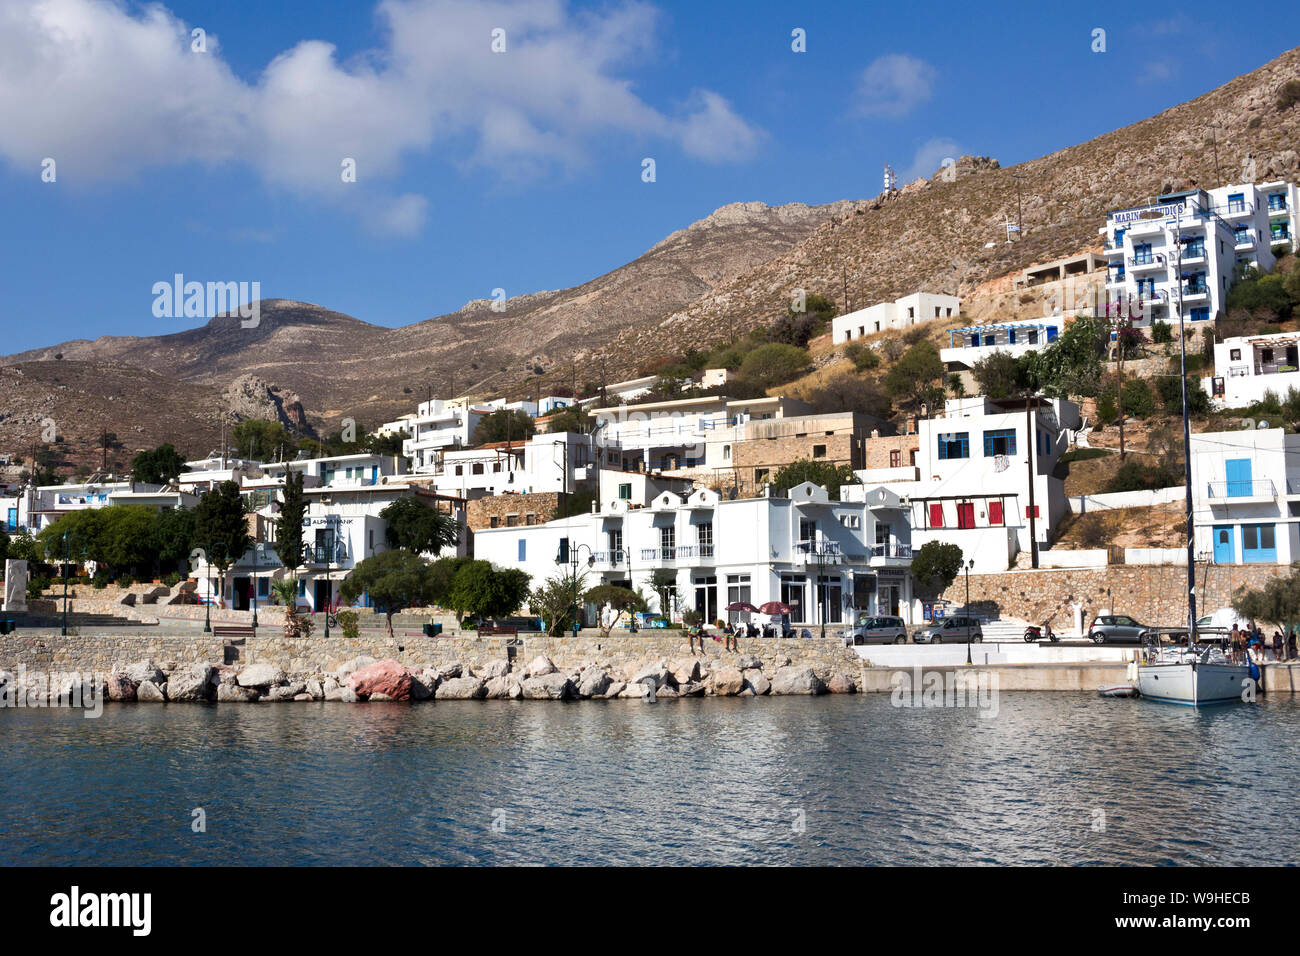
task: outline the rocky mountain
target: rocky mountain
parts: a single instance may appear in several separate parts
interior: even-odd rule
[[[57,369],[69,381],[98,369],[146,368],[169,416],[196,414],[182,410],[196,389],[224,412],[248,402],[283,420],[307,419],[329,429],[345,416],[372,425],[406,411],[428,394],[542,392],[555,385],[618,379],[693,347],[709,346],[779,317],[797,289],[828,296],[842,308],[856,308],[919,289],[965,293],[1027,266],[1096,246],[1106,211],[1185,186],[1297,176],[1300,105],[1282,94],[1284,85],[1300,76],[1300,50],[1293,50],[1250,73],[1149,119],[1007,169],[993,159],[966,156],[953,168],[873,199],[816,206],[733,203],[663,240],[634,261],[574,288],[528,294],[497,303],[475,300],[456,312],[395,329],[384,328],[304,302],[265,300],[257,328],[243,330],[237,317],[219,317],[198,328],[157,337],[113,337],[69,342],[0,360],[19,370],[12,401],[22,408],[42,407]],[[9,415],[0,420],[0,452],[30,440],[30,414]],[[150,425],[117,412],[110,416],[119,434]],[[1023,240],[1006,244],[1004,222],[1023,218]],[[252,392],[234,383],[244,375],[253,375]],[[93,380],[82,383],[89,403]]]

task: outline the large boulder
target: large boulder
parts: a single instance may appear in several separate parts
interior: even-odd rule
[[[544,675],[527,678],[521,684],[524,699],[539,699],[562,700],[575,696],[575,689],[571,681],[567,676],[557,673],[550,673]]]
[[[603,696],[606,699],[613,699],[622,695],[627,686],[625,682],[619,681],[613,681],[607,689]]]
[[[652,680],[656,689],[670,683],[671,674],[664,662],[659,662],[642,666],[633,672],[629,679],[629,684],[637,684]]]
[[[643,682],[630,682],[619,692],[617,696],[624,699],[644,699],[649,697],[653,686],[651,681]]]
[[[431,674],[426,671],[419,674],[411,674],[411,700],[427,700],[434,697],[439,681],[436,673]]]
[[[777,695],[814,695],[826,693],[825,685],[810,666],[786,666],[779,669],[774,675],[771,681],[771,693]]]
[[[166,679],[163,673],[151,660],[145,660],[128,665],[123,671],[137,686],[146,681],[159,685]]]
[[[242,687],[261,688],[268,688],[273,685],[282,683],[287,679],[284,671],[274,665],[265,663],[254,663],[246,666],[239,672],[237,684]]]
[[[243,702],[247,703],[256,702],[260,696],[257,690],[253,688],[239,686],[238,684],[222,683],[217,687],[217,702]]]
[[[359,699],[350,687],[342,686],[337,686],[324,692],[324,701],[354,703]]]
[[[701,681],[697,681],[679,685],[677,692],[678,697],[689,697],[704,696],[707,691],[707,686],[705,682]]]
[[[555,673],[556,669],[552,661],[544,655],[540,655],[530,662],[526,669],[526,676],[530,678],[535,678]]]
[[[692,658],[682,658],[669,663],[669,670],[675,684],[680,685],[699,681],[701,677],[700,667],[698,659]]]
[[[302,685],[293,686],[288,685],[270,687],[265,696],[268,701],[277,702],[285,702],[292,701],[298,694],[303,692]]]
[[[736,667],[743,672],[749,670],[761,669],[761,662],[759,658],[752,656],[741,656],[737,662]]]
[[[511,664],[509,660],[503,659],[499,659],[488,662],[483,669],[482,676],[489,680],[493,678],[503,677],[511,671]]]
[[[479,699],[484,696],[485,688],[485,680],[475,677],[458,677],[440,682],[436,692],[436,698],[440,700],[445,699]]]
[[[396,660],[386,659],[361,667],[348,676],[345,682],[359,698],[366,699],[376,694],[382,694],[390,700],[409,700],[411,696],[412,677],[409,671]]]
[[[739,694],[745,685],[744,677],[740,671],[729,667],[716,668],[712,673],[710,681],[714,694],[721,696],[733,696]]]
[[[211,687],[207,679],[207,675],[200,673],[199,677],[191,673],[177,673],[172,675],[167,685],[169,699],[175,701],[204,701],[210,699]]]
[[[119,702],[128,702],[137,700],[136,684],[127,674],[113,673],[107,677],[107,695],[109,700]]]
[[[436,668],[439,679],[443,681],[463,676],[464,668],[460,662],[453,662],[440,665]]]
[[[150,680],[145,680],[140,683],[137,689],[137,700],[141,702],[162,702],[166,700],[166,696],[160,685]]]
[[[584,672],[578,685],[578,695],[584,698],[601,697],[606,693],[612,684],[612,680],[609,674],[602,670],[592,668]]]
[[[753,668],[742,671],[746,688],[756,696],[767,695],[771,690],[771,683],[760,669]]]
[[[518,681],[505,675],[488,678],[485,682],[483,695],[485,699],[518,699],[522,692]]]
[[[837,694],[846,693],[851,694],[856,692],[856,685],[853,679],[844,674],[836,673],[830,679],[827,685],[827,688],[831,694]]]
[[[214,686],[217,682],[217,673],[215,669],[212,665],[204,663],[192,665],[189,670],[189,674],[195,678],[206,684],[210,684]]]
[[[368,665],[376,662],[376,659],[367,655],[361,655],[346,661],[342,664],[334,671],[334,675],[341,685],[344,680],[352,673]]]
[[[306,681],[304,691],[314,700],[322,700],[324,697],[324,690],[320,681],[314,679]]]

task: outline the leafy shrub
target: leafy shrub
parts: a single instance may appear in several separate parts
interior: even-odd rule
[[[1122,392],[1123,398],[1123,410],[1126,415],[1141,419],[1149,417],[1156,411],[1155,401],[1150,389],[1145,380],[1136,378],[1125,381]]]
[[[907,346],[901,338],[895,335],[888,335],[881,342],[881,348],[887,360],[892,362],[898,360],[906,350]]]
[[[1172,330],[1170,324],[1161,320],[1156,320],[1151,327],[1151,336],[1153,343],[1160,344],[1171,343],[1173,339]]]
[[[1286,82],[1279,91],[1277,98],[1277,106],[1279,111],[1286,110],[1300,101],[1300,80],[1293,79]]]
[[[858,371],[863,371],[876,368],[880,365],[880,357],[876,350],[854,341],[845,347],[845,355],[853,364]]]
[[[123,588],[130,588],[135,582],[135,578],[130,575],[122,575],[117,580],[118,587]]]
[[[1096,403],[1098,421],[1103,424],[1111,424],[1115,422],[1118,414],[1115,398],[1113,392],[1107,392],[1099,396]]]
[[[1088,549],[1094,549],[1103,547],[1107,544],[1109,536],[1101,514],[1093,512],[1081,515],[1074,524],[1076,529],[1076,537],[1081,546]]]
[[[161,583],[168,587],[174,587],[181,582],[181,576],[175,572],[171,572],[161,577]]]
[[[1111,452],[1105,449],[1086,447],[1072,450],[1065,453],[1057,460],[1061,463],[1068,463],[1074,461],[1084,461],[1108,456]]]
[[[786,344],[773,343],[757,347],[746,356],[741,368],[741,373],[744,378],[767,387],[786,383],[802,375],[810,365],[809,356],[804,350]]]
[[[35,600],[41,597],[45,589],[51,585],[52,579],[45,576],[34,576],[29,578],[27,585],[27,598],[30,600]]]
[[[107,572],[97,571],[92,580],[93,587],[98,590],[102,590],[106,588],[110,582]]]
[[[359,637],[359,616],[357,612],[352,610],[341,610],[337,612],[336,617],[345,637],[351,639],[355,639]]]

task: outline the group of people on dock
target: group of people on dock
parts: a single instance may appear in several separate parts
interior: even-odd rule
[[[1228,634],[1230,653],[1234,660],[1245,661],[1248,657],[1258,663],[1269,661],[1279,662],[1297,659],[1297,644],[1300,637],[1300,628],[1293,626],[1288,633],[1276,628],[1271,638],[1267,638],[1257,624],[1252,621],[1249,625],[1234,624]]]

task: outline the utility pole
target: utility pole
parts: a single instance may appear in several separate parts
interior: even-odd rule
[[[847,284],[847,275],[846,268],[842,268],[842,284],[844,304],[844,310],[842,314],[848,314],[851,310],[849,303]]]
[[[1222,177],[1219,164],[1217,149],[1217,136],[1215,132],[1223,127],[1217,123],[1212,123],[1207,125],[1212,132],[1212,142],[1216,176],[1216,185],[1222,183]]]
[[[1022,192],[1021,183],[1022,177],[1018,174],[1013,173],[1012,178],[1016,181],[1017,197],[1017,233],[1020,241],[1023,241],[1025,233],[1022,208]]]
[[[1034,449],[1037,434],[1032,411],[1032,394],[1027,390],[1025,399],[1026,417],[1026,440],[1028,444],[1028,513],[1030,532],[1031,564],[1033,569],[1039,569],[1039,555],[1036,534],[1035,475],[1034,470]]]
[[[1174,222],[1176,261],[1175,279],[1178,291],[1178,314],[1180,341],[1180,362],[1182,397],[1184,455],[1186,543],[1187,575],[1187,602],[1189,645],[1197,643],[1197,623],[1195,581],[1193,503],[1190,443],[1190,420],[1187,399],[1186,354],[1183,308],[1181,221],[1179,211],[1174,212]]]

